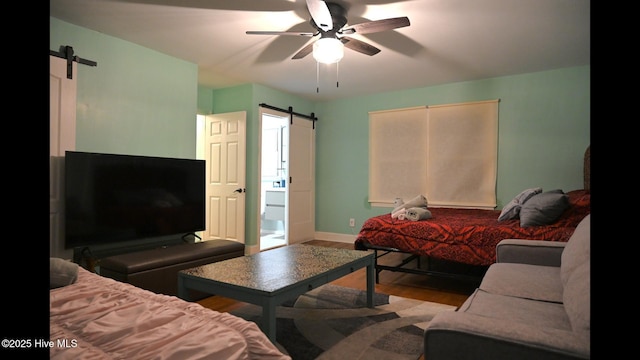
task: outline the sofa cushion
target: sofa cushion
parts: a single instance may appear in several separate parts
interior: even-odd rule
[[[563,288],[560,278],[560,268],[552,266],[542,266],[514,263],[494,263],[489,268],[485,274],[480,285],[480,289],[489,293],[550,302],[563,303]]]
[[[579,266],[585,262],[590,260],[590,213],[580,222],[569,239],[565,248],[561,256],[561,278],[563,286],[566,286],[568,280],[572,272]]]
[[[586,261],[576,268],[571,274],[565,287],[563,296],[565,309],[574,331],[590,331],[590,261]]]
[[[526,324],[531,327],[550,328],[564,330],[572,330],[570,322],[563,305],[558,303],[532,300],[496,294],[489,293],[478,288],[465,302],[458,311],[468,313],[514,322],[518,322]]]

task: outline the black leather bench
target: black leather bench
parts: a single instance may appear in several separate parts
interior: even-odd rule
[[[244,244],[229,240],[211,240],[195,243],[177,245],[117,255],[104,258],[100,260],[99,273],[103,276],[112,278],[116,280],[129,283],[141,288],[162,294],[177,296],[177,272],[185,269],[237,257],[244,255],[245,248]],[[190,299],[200,299],[211,295],[197,292],[191,292]]]

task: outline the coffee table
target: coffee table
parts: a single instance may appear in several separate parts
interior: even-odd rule
[[[374,253],[367,251],[342,249],[300,244],[287,246],[178,271],[178,297],[189,301],[189,289],[222,296],[257,305],[262,306],[262,321],[259,325],[272,342],[276,343],[276,307],[286,301],[362,268],[366,267],[367,307],[373,308],[374,280],[375,276]]]

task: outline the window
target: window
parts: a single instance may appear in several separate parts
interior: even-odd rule
[[[398,197],[408,200],[420,194],[426,195],[430,207],[496,208],[496,200],[498,111],[498,100],[421,107],[369,112],[370,136],[369,147],[369,202],[374,206],[392,206],[394,199]]]

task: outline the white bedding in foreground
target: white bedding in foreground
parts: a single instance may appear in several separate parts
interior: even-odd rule
[[[50,353],[50,359],[174,359],[178,360],[193,359],[290,359],[274,346],[256,324],[227,313],[215,312],[196,303],[187,302],[173,296],[161,295],[78,268],[78,280],[73,284],[50,290],[50,339],[54,344]],[[60,346],[65,343],[69,346]]]

